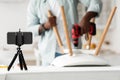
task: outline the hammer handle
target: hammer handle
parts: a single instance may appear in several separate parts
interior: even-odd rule
[[[64,7],[62,5],[60,8],[61,10],[63,23],[64,27],[63,25],[65,33],[67,41],[67,44],[69,51],[71,57],[73,54],[71,44],[69,36],[69,31],[68,30],[67,23],[65,15]]]
[[[58,44],[60,47],[63,54],[64,54],[63,45],[58,31],[57,26],[53,26],[53,30],[56,36],[58,43]],[[48,17],[49,17],[53,16],[50,10],[48,10]]]
[[[110,24],[115,13],[117,7],[114,7],[111,12],[109,16],[108,20],[105,26],[105,28],[103,32],[99,43],[98,42],[98,47],[96,49],[95,56],[98,56],[99,54],[99,50],[100,52],[101,47],[106,35],[108,30],[110,26]]]

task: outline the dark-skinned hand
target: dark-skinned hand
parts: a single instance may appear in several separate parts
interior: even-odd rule
[[[82,35],[89,32],[90,21],[93,17],[97,16],[97,13],[95,12],[87,12],[80,22],[79,25],[81,28],[81,35]]]
[[[49,17],[47,22],[44,24],[44,28],[47,30],[51,29],[52,27],[57,25],[56,22],[56,17],[54,16],[50,17]]]

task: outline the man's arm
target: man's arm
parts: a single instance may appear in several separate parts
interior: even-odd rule
[[[57,25],[56,22],[56,17],[54,16],[50,17],[49,17],[47,22],[44,23],[40,25],[39,30],[39,34],[40,36],[43,32],[47,31],[52,28],[52,27]]]
[[[81,34],[83,34],[89,31],[90,20],[94,17],[96,17],[98,13],[94,12],[87,12],[80,22],[79,25],[81,28]]]
[[[38,20],[40,20],[37,15],[37,9],[36,4],[37,6],[37,0],[30,0],[27,11],[27,30],[33,32],[35,34],[33,35],[38,35],[39,33],[39,28],[41,25],[40,26],[40,21]]]
[[[80,2],[84,4],[87,8],[87,12],[86,13],[83,17],[82,20],[81,20],[79,25],[80,25],[82,29],[81,30],[82,34],[86,33],[87,31],[88,33],[90,22],[90,20],[94,17],[99,16],[100,13],[102,8],[102,4],[101,0],[80,0]]]
[[[56,17],[55,16],[48,18],[48,21],[44,23],[40,23],[40,19],[37,14],[37,9],[38,9],[37,5],[39,1],[37,0],[30,0],[30,2],[28,6],[28,11],[27,18],[27,22],[28,30],[32,32],[36,35],[41,35],[43,33],[47,30],[51,29],[52,26],[56,25]]]

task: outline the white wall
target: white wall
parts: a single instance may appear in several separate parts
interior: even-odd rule
[[[111,38],[112,42],[111,40],[112,44],[112,47],[110,48],[118,53],[120,53],[120,0],[116,0],[117,11],[116,12],[116,27],[115,25],[114,30],[111,34]]]
[[[16,2],[11,3],[13,2],[6,2],[7,0],[4,2],[0,2],[0,49],[4,47],[8,46],[7,43],[6,33],[9,31],[18,31],[20,27],[23,30],[25,30],[26,24],[26,19],[27,9],[27,5],[29,1],[30,0],[21,0],[21,1],[19,0],[19,2],[17,2],[14,0]],[[117,17],[117,25],[116,27],[115,25],[116,23],[115,18],[114,16],[114,21],[113,19],[112,24],[114,24],[114,25],[111,25],[112,29],[113,28],[112,30],[113,33],[110,32],[112,31],[109,31],[110,33],[108,34],[107,35],[106,40],[110,41],[111,43],[111,45],[108,45],[113,47],[110,47],[116,51],[116,49],[118,50],[120,42],[120,37],[117,36],[120,31],[120,27],[119,29],[120,24],[119,21],[120,21],[120,17]],[[96,22],[98,27],[102,27],[103,28],[106,23],[108,16],[110,11],[113,6],[110,5],[110,3],[114,0],[102,0],[104,5],[103,6],[103,10],[104,14],[103,12],[100,16],[100,18],[98,18]],[[120,9],[119,3],[120,5],[120,0],[115,0],[118,2],[116,2],[118,6],[117,12],[117,16],[120,16],[120,11],[119,7]],[[112,37],[114,37],[112,40],[111,38],[111,34],[113,34]],[[106,3],[107,5],[109,2],[109,4],[106,8]],[[115,29],[114,27],[115,26]]]
[[[20,27],[22,29],[20,30],[25,30],[26,24],[26,10],[27,12],[26,8],[27,10],[27,5],[29,0],[21,0],[20,2],[20,0],[17,2],[18,1],[12,2],[14,3],[8,1],[7,3],[7,1],[5,2],[0,2],[0,48],[2,48],[7,45],[6,36],[7,38],[6,33],[9,31],[18,31]]]

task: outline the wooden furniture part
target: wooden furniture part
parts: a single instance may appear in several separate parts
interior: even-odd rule
[[[64,29],[66,38],[67,44],[69,51],[71,57],[73,55],[73,53],[70,40],[69,35],[68,26],[67,28],[67,23],[65,15],[64,7],[62,6],[60,7],[62,16],[63,23],[64,27],[63,25]]]
[[[116,5],[112,10],[110,14],[107,22],[105,26],[105,28],[101,36],[100,42],[98,43],[98,47],[96,49],[95,56],[98,56],[99,54],[99,50],[100,52],[101,47],[106,35],[109,28],[114,15],[117,8]]]
[[[87,41],[88,49],[90,50],[91,43],[92,37],[93,36],[89,34],[89,40]],[[92,17],[91,22],[95,23],[95,18],[93,18]]]
[[[53,30],[56,36],[58,43],[58,44],[60,47],[63,54],[64,54],[63,44],[60,37],[57,27],[58,26],[53,26]],[[53,16],[50,10],[48,10],[48,17],[49,17]]]

